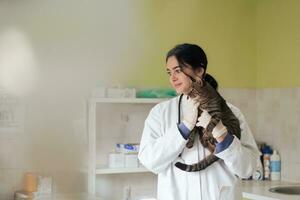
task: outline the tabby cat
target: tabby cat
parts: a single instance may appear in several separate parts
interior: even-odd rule
[[[239,121],[228,106],[226,102],[218,92],[208,83],[204,79],[202,80],[199,78],[193,78],[191,74],[187,74],[183,69],[181,69],[185,74],[191,78],[192,82],[192,89],[188,96],[195,99],[199,104],[198,111],[199,117],[205,109],[211,115],[211,119],[205,130],[201,127],[196,127],[192,130],[187,142],[186,147],[191,148],[194,142],[196,134],[199,133],[199,137],[202,144],[207,149],[212,153],[197,163],[189,165],[178,162],[174,165],[184,171],[193,172],[202,170],[206,168],[218,160],[220,159],[214,155],[216,141],[213,136],[212,133],[213,128],[218,124],[220,119],[226,128],[229,134],[233,134],[240,139],[241,131]]]

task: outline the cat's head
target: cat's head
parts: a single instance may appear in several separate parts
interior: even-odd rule
[[[181,65],[179,66],[181,71],[182,72],[191,79],[192,82],[197,82],[202,81],[202,77],[205,77],[203,76],[203,72],[201,73],[198,72],[200,71],[196,71],[192,69],[193,68],[188,65]]]
[[[192,98],[196,97],[203,94],[202,93],[201,91],[200,91],[203,86],[205,86],[205,81],[201,78],[203,77],[197,76],[197,75],[193,69],[189,66],[187,66],[183,65],[185,66],[180,66],[181,71],[187,76],[190,78],[191,82],[190,93],[189,91],[188,96],[192,97]]]
[[[200,80],[193,81],[192,84],[190,93],[187,95],[190,96],[192,98],[198,97],[203,98],[207,93],[207,91],[205,89],[206,82],[202,79],[198,79]]]

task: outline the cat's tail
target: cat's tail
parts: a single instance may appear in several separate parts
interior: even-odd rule
[[[213,154],[210,154],[210,155],[206,157],[199,162],[194,164],[189,165],[182,163],[179,162],[175,163],[175,166],[180,169],[184,171],[190,172],[194,172],[202,170],[206,168],[218,160],[219,160],[219,158]]]

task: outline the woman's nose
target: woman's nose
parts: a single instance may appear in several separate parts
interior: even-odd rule
[[[171,73],[171,80],[173,81],[177,80],[177,76],[176,73]]]

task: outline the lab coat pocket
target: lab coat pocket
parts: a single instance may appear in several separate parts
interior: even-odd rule
[[[187,184],[188,186],[187,179],[187,172],[184,171],[176,167],[175,164],[176,163],[178,162],[185,163],[183,159],[181,158],[177,158],[172,164],[173,181],[171,186],[173,189],[174,197],[175,195],[177,200],[177,198],[180,199],[185,200],[187,195]]]
[[[236,187],[238,180],[238,178],[230,172],[224,169],[222,165],[215,165],[216,169],[215,170],[214,175],[212,178],[215,180],[217,180],[217,186],[219,194],[217,199],[222,200],[237,200],[235,197],[235,193]]]

